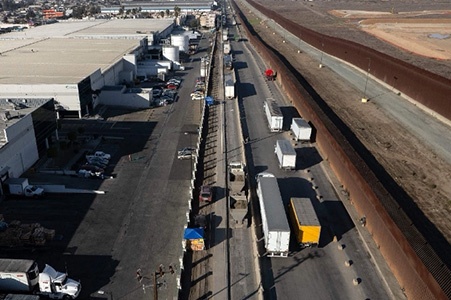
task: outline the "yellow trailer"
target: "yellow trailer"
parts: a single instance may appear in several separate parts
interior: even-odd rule
[[[316,213],[313,207],[311,200],[308,198],[291,198],[289,205],[289,211],[290,217],[295,235],[297,241],[301,247],[308,247],[318,245],[321,231],[321,226]]]

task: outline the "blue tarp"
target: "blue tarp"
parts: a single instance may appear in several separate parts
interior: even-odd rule
[[[201,239],[203,238],[204,230],[203,228],[186,228],[184,234],[184,239]]]
[[[212,97],[209,96],[205,97],[206,104],[207,106],[212,105],[214,104],[214,100],[213,97]]]

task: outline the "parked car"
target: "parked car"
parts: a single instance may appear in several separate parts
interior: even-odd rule
[[[204,201],[211,202],[212,200],[212,194],[211,187],[207,185],[202,185],[200,189],[199,200],[200,202]]]
[[[104,178],[104,174],[99,172],[94,172],[87,170],[81,169],[78,171],[78,175],[79,177],[90,178]]]
[[[182,84],[181,83],[181,80],[175,78],[171,78],[173,79],[168,80],[168,83],[174,83],[178,85]]]
[[[190,95],[192,97],[196,95],[199,95],[204,96],[204,92],[203,91],[199,91],[195,90],[196,91],[192,91]]]
[[[195,150],[195,149],[190,147],[187,147],[180,149],[177,154],[177,158],[180,159],[191,159],[193,154]]]
[[[192,100],[200,100],[204,99],[204,98],[203,94],[199,93],[195,93],[192,97]]]
[[[157,97],[161,96],[162,92],[162,91],[161,89],[153,88],[152,91],[152,95],[153,97]]]
[[[81,170],[86,170],[94,172],[99,172],[103,173],[104,171],[104,169],[100,167],[94,165],[86,164],[80,167]]]
[[[167,86],[168,89],[174,90],[178,89],[178,85],[171,83],[170,82]]]
[[[92,158],[92,159],[87,160],[88,162],[88,164],[96,166],[104,169],[105,168],[107,167],[108,163],[105,163],[104,161],[97,159]]]
[[[96,151],[94,154],[86,155],[86,157],[91,156],[101,158],[106,160],[110,160],[111,159],[111,155],[106,153],[102,151]]]
[[[205,77],[201,76],[203,77],[198,77],[196,78],[196,82],[205,82]]]
[[[205,83],[201,81],[200,82],[196,82],[195,87],[197,88],[198,87],[205,88]]]

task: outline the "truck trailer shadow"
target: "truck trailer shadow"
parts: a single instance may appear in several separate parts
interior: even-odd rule
[[[302,146],[295,149],[297,155],[296,160],[296,168],[302,170],[307,169],[318,164],[324,160],[322,158],[315,147],[307,146]]]

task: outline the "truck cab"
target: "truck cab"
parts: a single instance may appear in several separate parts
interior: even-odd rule
[[[44,270],[40,273],[39,278],[39,288],[40,294],[45,295],[52,299],[73,299],[77,298],[81,290],[81,284],[74,280],[67,277],[67,274],[57,271],[50,266],[46,264]]]

